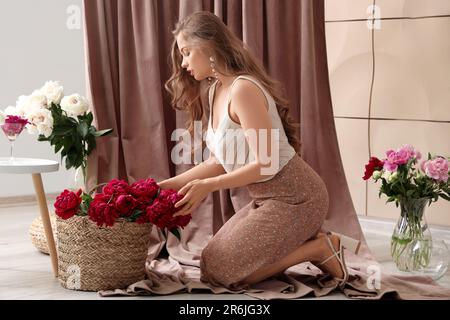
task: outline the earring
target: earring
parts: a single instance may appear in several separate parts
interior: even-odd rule
[[[210,61],[209,65],[211,66],[211,70],[214,74],[214,76],[217,80],[217,75],[218,77],[216,70],[216,65],[215,60],[213,56],[211,56],[210,58],[209,56],[209,61]],[[211,79],[212,81],[211,77],[208,77],[209,84],[211,84]]]

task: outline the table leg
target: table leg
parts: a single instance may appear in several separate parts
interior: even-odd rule
[[[51,224],[46,198],[40,173],[35,173],[37,174],[32,174],[32,177],[38,203],[40,209],[40,213],[44,228],[46,238],[50,256],[52,262],[53,272],[56,278],[58,275],[58,266],[57,253],[54,239]]]

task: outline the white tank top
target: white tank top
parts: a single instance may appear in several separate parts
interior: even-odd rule
[[[228,111],[231,95],[231,90],[235,82],[239,79],[246,79],[253,82],[261,89],[267,100],[268,109],[273,129],[279,129],[277,139],[279,148],[278,167],[271,168],[270,175],[256,182],[262,182],[272,179],[287,163],[296,153],[295,150],[289,143],[278,112],[274,99],[256,79],[247,75],[241,75],[235,79],[229,88],[227,102],[223,117],[219,122],[218,126],[215,133],[212,128],[212,103],[217,81],[209,88],[209,100],[210,112],[206,137],[206,144],[209,150],[223,166],[226,173],[231,172],[241,167],[254,161],[255,157],[253,152],[250,148],[246,139],[243,128],[240,125],[230,118]]]

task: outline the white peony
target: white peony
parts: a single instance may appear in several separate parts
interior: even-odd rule
[[[5,115],[4,115],[3,111],[0,110],[0,125],[4,124],[5,119]]]
[[[23,116],[26,116],[27,112],[28,114],[30,110],[29,98],[31,97],[23,95],[19,97],[16,103],[16,107],[17,113],[18,113]]]
[[[24,116],[24,113],[14,106],[8,106],[4,111],[4,115],[6,116],[10,115],[19,116]]]
[[[78,94],[72,94],[72,95],[64,97],[61,102],[61,106],[62,110],[66,111],[68,115],[68,116],[72,117],[76,119],[77,116],[83,114],[89,110],[89,106],[88,102],[86,98]]]
[[[28,97],[28,107],[30,112],[31,110],[32,109],[37,109],[46,108],[49,106],[47,102],[47,97],[38,90],[34,90],[32,94]]]
[[[47,105],[50,106],[52,102],[56,104],[59,104],[64,95],[63,91],[64,91],[63,87],[60,85],[59,81],[47,81],[41,89],[39,90],[41,94],[45,96],[47,100]]]
[[[28,120],[32,123],[27,125],[27,129],[28,133],[33,134],[41,134],[48,138],[51,134],[53,129],[53,118],[50,110],[46,109],[36,109],[32,111],[27,115]]]

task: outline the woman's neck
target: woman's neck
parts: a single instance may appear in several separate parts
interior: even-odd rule
[[[233,76],[235,75],[229,76],[220,75],[217,77],[218,81],[218,86],[224,88],[228,88],[232,83],[236,77],[237,76]]]

